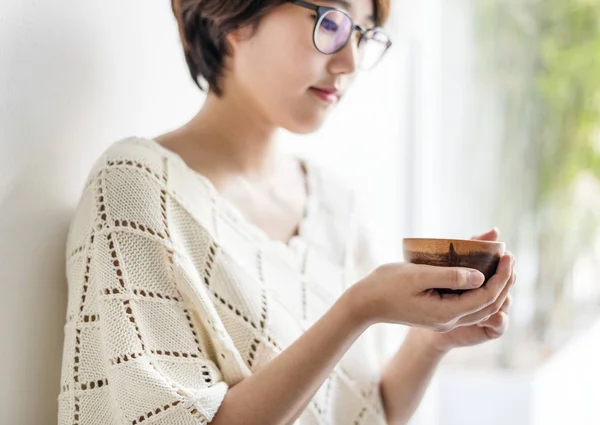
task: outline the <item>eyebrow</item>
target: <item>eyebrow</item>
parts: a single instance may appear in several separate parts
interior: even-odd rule
[[[353,8],[351,3],[347,0],[321,0],[322,3],[327,3],[339,6],[349,12],[351,12]],[[376,21],[375,16],[371,15],[366,18],[374,24],[376,23]]]

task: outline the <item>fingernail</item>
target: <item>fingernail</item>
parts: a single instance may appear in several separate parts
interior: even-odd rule
[[[470,275],[469,284],[472,287],[480,287],[483,283],[485,279],[485,278],[482,273],[476,270],[469,270]]]

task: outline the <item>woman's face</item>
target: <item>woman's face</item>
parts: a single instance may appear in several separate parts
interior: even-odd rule
[[[357,63],[357,49],[354,32],[350,42],[337,53],[326,55],[317,50],[313,42],[313,32],[316,20],[316,12],[291,3],[287,3],[274,9],[261,20],[256,30],[244,29],[230,37],[232,52],[224,90],[235,91],[235,98],[241,97],[270,123],[296,133],[308,133],[317,129],[331,110],[347,90],[355,74]],[[374,12],[372,0],[314,0],[313,4],[338,8],[348,12],[354,23],[366,28],[373,28],[372,16]]]

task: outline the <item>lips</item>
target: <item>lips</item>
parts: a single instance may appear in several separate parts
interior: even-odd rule
[[[313,94],[323,101],[330,104],[334,104],[338,102],[341,97],[340,91],[334,87],[311,87],[310,90]]]

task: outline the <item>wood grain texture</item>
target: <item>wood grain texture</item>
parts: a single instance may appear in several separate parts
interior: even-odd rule
[[[416,264],[423,264],[446,267],[463,267],[476,269],[484,274],[486,282],[495,274],[498,264],[505,251],[505,243],[498,242],[479,241],[456,239],[410,238],[406,238],[402,241],[405,261]],[[460,294],[466,291],[460,290],[438,289],[439,293]]]

